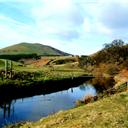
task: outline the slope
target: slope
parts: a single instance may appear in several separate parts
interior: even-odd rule
[[[34,44],[30,43],[21,43],[14,45],[1,49],[0,50],[0,54],[30,54],[35,53],[39,55],[68,55],[70,54],[61,51],[52,47],[45,45],[44,45],[37,43],[32,43]]]

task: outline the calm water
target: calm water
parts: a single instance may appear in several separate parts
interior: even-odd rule
[[[50,114],[52,114],[56,112],[61,110],[65,110],[71,108],[75,106],[75,101],[79,99],[81,99],[85,96],[89,94],[94,95],[96,95],[96,91],[94,87],[89,84],[83,84],[77,87],[71,88],[70,89],[58,92],[45,95],[33,96],[33,97],[21,99],[13,100],[9,103],[1,106],[0,109],[0,127],[1,127],[6,124],[13,123],[21,121],[35,121]]]

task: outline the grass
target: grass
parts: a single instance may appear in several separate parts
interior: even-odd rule
[[[74,69],[69,68],[65,66],[59,67],[55,67],[57,66],[50,68],[52,67],[47,66],[36,68],[38,67],[32,67],[34,66],[30,65],[26,67],[18,67],[16,66],[15,70],[18,72],[25,72],[23,71],[28,72],[38,72],[42,75],[41,76],[37,78],[42,79],[46,78],[45,79],[47,78],[48,79],[56,79],[69,78],[81,76],[86,74],[84,71],[78,68]]]
[[[5,69],[5,59],[0,59],[0,69]],[[15,67],[15,69],[20,68],[20,65],[23,65],[19,62],[12,61],[13,63],[13,67]],[[10,62],[10,60],[8,60],[8,65]]]
[[[15,76],[19,76],[14,78],[16,79],[10,80],[8,78],[8,80],[0,78],[0,86],[5,84],[9,85],[10,83],[14,82],[15,86],[16,85],[18,80],[21,86],[22,84],[23,83],[23,87],[25,85],[22,81],[25,80],[25,84],[26,83],[31,83],[31,81],[36,82],[37,80],[37,82],[41,81],[44,82],[42,81],[57,80],[62,80],[67,78],[70,79],[84,75],[86,75],[87,74],[83,70],[78,67],[72,67],[71,69],[72,64],[55,65],[54,65],[51,67],[48,65],[37,67],[31,64],[27,65],[24,66],[24,65],[18,62],[13,61],[13,67],[15,74]],[[0,60],[0,62],[2,62],[0,66],[0,69],[4,68],[4,60]],[[67,57],[62,57],[65,58]],[[58,58],[60,58],[59,56]]]
[[[13,68],[15,72],[39,72],[43,74],[43,77],[45,73],[45,77],[51,77],[49,78],[58,77],[67,77],[65,78],[73,76],[75,76],[73,77],[85,74],[84,70],[80,69],[78,66],[74,67],[73,68],[72,64],[73,63],[69,64],[53,65],[52,67],[45,65],[47,66],[37,67],[32,64],[26,65],[25,66],[22,64],[18,62],[13,61]],[[0,59],[0,69],[4,69],[4,61],[5,61],[4,59]],[[68,57],[51,57],[55,59],[57,58],[62,59],[62,58],[65,59],[70,58]]]
[[[75,108],[65,111],[61,111],[53,115],[48,116],[47,118],[43,118],[36,122],[30,122],[22,123],[11,126],[8,127],[11,128],[34,128],[127,128],[128,126],[128,109],[127,111],[128,105],[128,93],[124,92],[123,93],[117,94],[116,94],[113,96],[101,99],[99,101]]]

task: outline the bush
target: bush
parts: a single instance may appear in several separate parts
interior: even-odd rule
[[[116,65],[110,64],[112,65],[108,65],[106,73],[110,75],[113,75],[118,74],[119,70],[120,71],[118,66]]]
[[[97,96],[88,95],[86,96],[85,96],[83,100],[85,104],[89,104],[88,103],[96,101],[98,98]]]

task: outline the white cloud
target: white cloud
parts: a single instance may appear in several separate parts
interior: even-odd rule
[[[89,32],[91,32],[92,26],[91,28],[92,24],[91,26],[91,21],[87,18],[85,18],[84,21],[83,25],[84,31],[88,33]]]
[[[15,2],[22,3],[26,3],[37,2],[37,0],[0,0],[0,2]]]
[[[0,41],[1,39],[3,43],[6,42],[11,43],[16,41],[17,42],[22,41],[22,39],[28,38],[26,37],[23,35],[22,35],[13,29],[11,29],[11,28],[4,25],[0,25]]]
[[[82,14],[81,15],[81,11],[78,6],[71,1],[73,0],[66,0],[63,2],[59,0],[52,0],[54,1],[46,0],[48,1],[43,1],[39,6],[32,9],[33,16],[35,17],[36,21],[36,25],[38,28],[41,33],[42,31],[42,34],[47,34],[47,35],[51,34],[55,35],[56,33],[59,37],[59,33],[61,37],[63,34],[65,38],[66,34],[68,39],[68,37],[70,38],[69,34],[68,36],[69,31],[71,32],[76,31],[74,32],[78,33],[77,29],[83,22],[84,18]]]
[[[128,26],[127,21],[128,23],[128,17],[127,19],[128,11],[128,0],[97,0],[99,1],[92,3],[94,2],[87,4],[83,4],[82,6],[85,10],[87,12],[88,16],[85,20],[83,27],[86,28],[85,31],[86,32],[90,32],[90,34],[96,33],[94,34],[98,35],[97,34],[102,36],[103,34],[109,38],[113,37],[117,37],[117,35],[121,37],[121,35],[125,34],[126,35],[125,31],[127,30]],[[87,26],[89,27],[84,27]],[[123,39],[123,36],[122,37]]]

